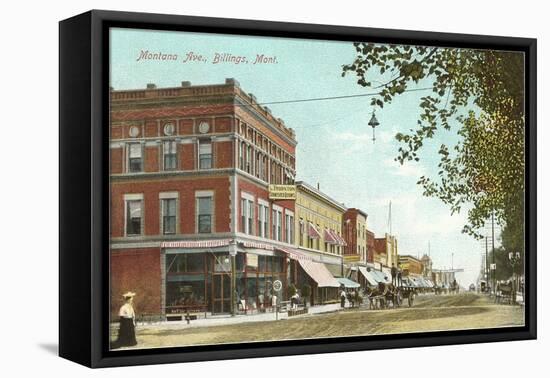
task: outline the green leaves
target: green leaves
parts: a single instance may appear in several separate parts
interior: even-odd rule
[[[433,84],[432,95],[422,97],[419,103],[420,115],[416,127],[411,128],[408,133],[400,132],[394,136],[401,145],[397,152],[396,160],[403,164],[410,160],[419,161],[419,153],[426,139],[433,138],[438,131],[455,129],[461,139],[460,143],[451,147],[442,145],[439,150],[440,159],[438,175],[433,178],[421,177],[417,183],[424,188],[424,195],[438,198],[450,206],[451,213],[459,212],[466,203],[469,207],[468,222],[463,231],[477,237],[486,220],[494,212],[499,222],[503,224],[517,224],[520,217],[523,222],[523,207],[525,159],[524,146],[525,125],[523,109],[524,103],[524,65],[522,53],[419,46],[379,45],[367,43],[355,43],[357,55],[352,65],[343,66],[343,75],[356,74],[360,86],[380,90],[371,100],[371,105],[380,108],[391,103],[394,97],[405,93],[410,86],[428,78]],[[381,85],[372,88],[372,77],[382,74],[391,79]],[[476,114],[471,110],[473,104],[481,110]]]

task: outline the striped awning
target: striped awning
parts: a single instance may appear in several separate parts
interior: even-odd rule
[[[308,236],[313,239],[321,239],[321,235],[314,225],[310,222],[308,222]]]
[[[277,247],[276,249],[287,254],[288,254],[289,258],[299,261],[300,260],[307,260],[312,261],[311,257],[306,255],[298,250],[293,248],[281,247]]]
[[[336,280],[328,270],[323,263],[320,263],[307,260],[299,259],[299,264],[310,277],[317,283],[318,287],[333,287],[337,288],[340,287],[340,283]]]
[[[198,240],[190,241],[192,240],[186,241],[163,241],[161,244],[161,248],[211,248],[228,246],[232,239],[217,239],[215,240]]]
[[[325,229],[324,232],[324,239],[326,243],[333,244],[339,244],[338,240],[335,237],[331,230]]]
[[[241,244],[246,248],[253,248],[269,250],[273,250],[275,249],[273,245],[264,243],[248,241],[245,241]]]
[[[337,233],[333,231],[331,231],[331,232],[336,240],[337,240],[337,243],[341,246],[347,246],[347,244],[343,238]]]

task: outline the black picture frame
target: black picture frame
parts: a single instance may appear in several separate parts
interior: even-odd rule
[[[59,231],[59,356],[90,367],[103,367],[274,356],[474,343],[535,339],[537,334],[536,299],[536,39],[396,30],[199,17],[93,10],[60,22],[59,27],[59,118],[60,220]],[[410,334],[287,341],[132,350],[112,352],[108,347],[108,263],[109,239],[108,134],[103,126],[109,123],[109,73],[108,34],[110,26],[148,29],[348,41],[366,40],[375,42],[489,49],[501,49],[524,52],[526,60],[526,219],[526,247],[525,326],[502,329],[468,330]]]

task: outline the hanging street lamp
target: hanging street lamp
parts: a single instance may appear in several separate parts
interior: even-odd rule
[[[370,121],[367,124],[373,128],[373,137],[372,139],[374,144],[376,138],[375,137],[375,128],[380,125],[375,115],[375,112],[373,111]]]

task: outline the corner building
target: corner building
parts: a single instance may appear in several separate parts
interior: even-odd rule
[[[111,312],[116,315],[122,293],[129,290],[137,292],[135,299],[138,314],[164,319],[173,312],[202,311],[213,313],[246,313],[264,310],[272,304],[273,281],[282,281],[282,290],[277,293],[280,299],[286,299],[291,261],[297,257],[286,248],[294,245],[294,200],[270,201],[268,184],[294,184],[296,135],[266,107],[260,106],[252,94],[246,93],[235,79],[227,79],[223,85],[193,85],[184,81],[180,87],[161,88],[149,83],[146,89],[128,90],[111,90],[110,153],[111,224],[110,228]]]

